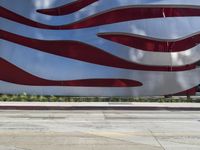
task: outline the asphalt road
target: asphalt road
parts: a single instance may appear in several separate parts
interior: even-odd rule
[[[200,150],[200,112],[170,111],[111,111],[113,110],[105,111],[80,111],[76,110],[70,111],[32,111],[0,110],[0,150],[124,150]]]

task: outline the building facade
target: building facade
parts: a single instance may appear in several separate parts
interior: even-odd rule
[[[20,93],[54,95],[98,96],[140,96],[163,95],[186,94],[195,94],[195,88],[200,84],[200,69],[196,67],[197,63],[200,59],[200,37],[199,33],[200,29],[200,1],[192,0],[87,0],[1,0],[0,3],[0,65],[1,69],[0,76],[0,93]]]

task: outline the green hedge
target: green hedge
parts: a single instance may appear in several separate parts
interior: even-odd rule
[[[77,97],[59,96],[44,96],[28,95],[24,93],[25,94],[15,95],[0,95],[0,101],[7,101],[26,102],[190,102],[199,103],[200,101],[200,99],[196,99],[178,98],[160,98],[142,97]]]

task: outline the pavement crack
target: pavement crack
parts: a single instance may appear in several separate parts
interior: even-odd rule
[[[160,146],[163,150],[166,150],[160,142],[157,137],[156,137],[152,131],[153,130],[148,129],[151,134]]]
[[[132,145],[132,144],[137,145],[141,145],[146,146],[150,147],[148,146],[155,147],[159,147],[157,146],[150,145],[148,144],[138,143],[126,140],[124,140],[117,138],[107,137],[109,136],[98,135],[94,133],[93,135],[93,133],[81,132],[89,135],[92,135],[96,137],[106,138],[107,139],[114,140],[122,142],[128,143]],[[161,144],[161,148],[163,148],[165,150],[162,145]],[[159,144],[160,146],[160,143]]]

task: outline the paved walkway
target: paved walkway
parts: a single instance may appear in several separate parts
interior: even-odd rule
[[[200,103],[148,103],[128,102],[83,102],[79,103],[69,102],[0,102],[0,110],[6,109],[23,110],[171,110],[181,110],[196,111],[200,111]]]
[[[88,111],[84,110],[61,110],[63,111],[53,110],[44,111],[38,110],[0,110],[0,150],[124,150],[200,150],[200,111],[154,111],[106,110],[92,110]]]

